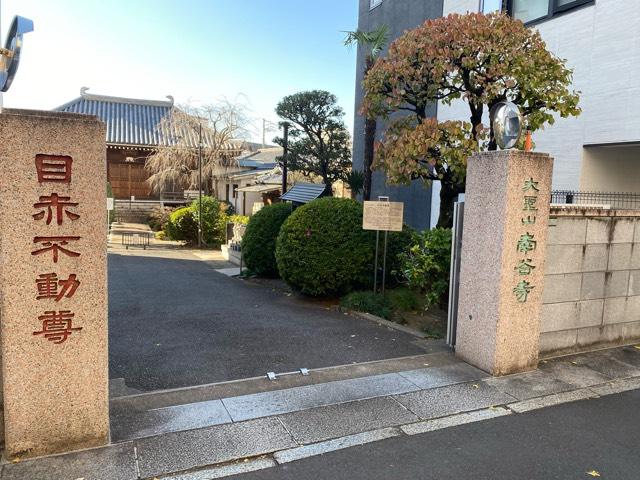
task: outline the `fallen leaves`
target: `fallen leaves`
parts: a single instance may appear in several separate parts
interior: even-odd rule
[[[593,477],[601,477],[600,473],[595,470],[593,470],[585,473],[588,475],[589,475]]]

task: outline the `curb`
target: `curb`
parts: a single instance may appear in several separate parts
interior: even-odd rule
[[[365,319],[379,324],[387,327],[393,329],[406,333],[424,340],[427,339],[427,335],[424,333],[406,326],[390,321],[378,316],[369,313],[363,312],[347,309],[340,307],[340,311],[342,311],[357,317]]]

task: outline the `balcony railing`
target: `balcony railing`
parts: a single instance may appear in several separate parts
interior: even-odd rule
[[[633,210],[640,210],[640,194],[634,193],[605,192],[572,191],[570,190],[556,190],[552,192],[551,204],[570,204],[618,209]]]

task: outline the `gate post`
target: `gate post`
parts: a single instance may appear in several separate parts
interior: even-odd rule
[[[5,452],[9,458],[37,456],[102,445],[109,441],[107,331],[106,229],[106,170],[105,125],[95,117],[77,114],[5,109],[0,115],[0,276],[0,319],[2,370],[2,391],[4,396]]]
[[[540,320],[553,160],[549,155],[515,150],[476,153],[468,161],[465,201],[465,216],[463,229],[456,348],[456,356],[494,375],[502,375],[535,369],[538,361]]]

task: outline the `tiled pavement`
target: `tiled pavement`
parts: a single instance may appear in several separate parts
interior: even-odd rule
[[[525,411],[559,403],[595,397],[640,387],[640,348],[626,347],[542,362],[538,371],[498,378],[493,378],[451,356],[444,363],[441,358],[430,367],[249,394],[140,411],[132,415],[123,410],[112,417],[112,433],[115,443],[107,447],[28,461],[3,465],[1,479],[58,480],[133,480],[159,477],[174,480],[203,480],[291,461],[310,455],[400,435],[408,435]],[[237,464],[231,462],[252,457]]]

